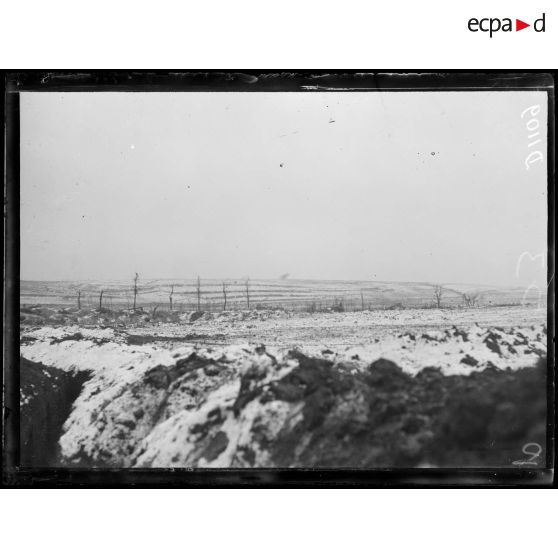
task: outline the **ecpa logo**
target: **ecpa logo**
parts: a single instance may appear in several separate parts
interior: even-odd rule
[[[468,29],[472,32],[488,32],[491,39],[495,32],[510,32],[514,31],[512,22],[512,18],[484,18],[480,19],[472,18],[468,22]],[[534,21],[532,27],[535,32],[545,32],[545,12],[542,16]],[[519,19],[515,19],[515,32],[531,27],[531,24],[525,22]]]

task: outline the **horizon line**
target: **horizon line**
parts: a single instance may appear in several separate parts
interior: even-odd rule
[[[199,276],[200,280],[220,282],[225,281],[240,281],[245,282],[247,278],[249,281],[276,282],[315,282],[376,283],[407,284],[434,286],[438,285],[442,286],[449,285],[465,285],[473,287],[488,287],[512,289],[529,288],[529,285],[508,285],[489,283],[472,283],[456,281],[449,281],[445,282],[433,281],[390,280],[366,279],[323,279],[291,277],[283,278],[277,277],[273,278],[227,277],[205,277]],[[118,282],[133,281],[133,277],[128,278],[98,279],[93,278],[85,279],[26,279],[20,278],[19,282],[75,283],[82,283],[93,282],[97,283],[110,282]],[[187,279],[183,277],[155,277],[147,276],[142,281],[160,281],[195,282],[198,276]]]

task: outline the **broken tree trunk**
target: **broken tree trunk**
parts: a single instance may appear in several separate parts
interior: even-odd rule
[[[225,282],[222,283],[223,297],[224,300],[223,305],[223,311],[227,310],[226,309],[227,301],[227,295],[226,286]]]
[[[137,284],[139,276],[137,272],[135,273],[134,282],[134,289],[133,294],[134,292],[133,307],[134,312],[136,309],[137,291],[138,293]]]
[[[249,283],[249,279],[247,279],[245,283],[246,296],[247,304],[247,308],[250,309],[250,302]]]

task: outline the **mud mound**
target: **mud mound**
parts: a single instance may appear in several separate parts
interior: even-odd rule
[[[133,453],[156,425],[181,412],[189,412],[195,409],[206,396],[231,379],[236,372],[222,355],[219,360],[193,352],[183,358],[177,358],[171,365],[159,364],[154,366],[130,365],[118,375],[109,370],[97,374],[85,385],[78,401],[78,405],[65,424],[64,433],[60,440],[63,463],[75,466],[110,467],[126,467],[131,465]]]
[[[526,443],[545,451],[546,386],[544,328],[455,328],[394,336],[383,343],[339,351],[280,350],[246,344],[215,346],[191,345],[164,346],[147,337],[134,345],[125,332],[104,328],[67,327],[30,329],[22,339],[22,356],[55,368],[31,363],[32,372],[22,372],[22,414],[28,421],[21,433],[32,459],[50,463],[58,445],[63,466],[116,467],[340,467],[509,466],[526,456],[521,452]],[[86,382],[72,388],[76,369],[92,371]],[[49,415],[48,439],[41,439],[38,427]],[[544,465],[541,457],[527,466]],[[499,354],[490,347],[497,342]]]
[[[438,382],[445,393],[443,410],[436,418],[434,429],[436,434],[430,448],[428,458],[437,465],[446,467],[491,466],[508,465],[514,461],[530,459],[522,451],[523,445],[530,444],[531,448],[540,447],[540,458],[532,460],[529,466],[544,464],[546,437],[546,417],[547,409],[546,388],[546,359],[541,359],[536,367],[518,370],[512,373],[489,369],[484,372],[476,372],[467,377],[452,376]]]
[[[90,376],[89,372],[83,372],[70,373],[51,367],[45,366],[20,358],[20,445],[21,465],[38,467],[53,466],[57,464],[58,441],[62,431],[62,426],[70,414],[73,403],[80,393],[83,384]]]
[[[278,360],[262,347],[249,357],[239,372],[223,359],[213,359],[194,353],[170,366],[155,366],[120,387],[88,382],[71,417],[66,422],[61,443],[65,465],[141,467],[320,467],[512,466],[513,461],[522,457],[521,448],[528,443],[537,443],[544,449],[546,390],[544,361],[534,368],[506,372],[491,370],[466,376],[446,376],[437,369],[428,368],[413,377],[388,360],[376,360],[364,372],[348,373],[338,370],[328,361],[293,352]]]
[[[389,361],[378,361],[364,374],[357,376],[339,373],[327,361],[312,359],[297,354],[298,366],[278,380],[271,380],[268,376],[276,372],[274,363],[249,369],[241,380],[236,398],[221,394],[214,404],[209,402],[195,414],[178,416],[154,431],[138,452],[136,464],[140,466],[163,466],[169,456],[173,466],[288,467],[366,467],[469,466],[512,466],[513,461],[522,457],[522,447],[527,443],[539,443],[544,457],[546,393],[544,365],[514,373],[489,371],[468,376],[445,376],[435,369],[426,369],[413,378]],[[542,458],[536,464],[543,465]]]

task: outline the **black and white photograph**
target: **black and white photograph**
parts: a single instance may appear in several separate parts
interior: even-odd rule
[[[210,82],[212,87],[170,90],[32,87],[18,92],[19,136],[19,465],[24,468],[91,471],[128,470],[202,471],[255,470],[433,471],[449,469],[543,471],[551,466],[548,352],[549,311],[553,303],[553,257],[549,258],[549,111],[553,85],[489,87],[411,87],[401,75],[398,87],[363,87],[308,80],[301,85],[258,89],[258,77],[238,77],[250,90]]]

